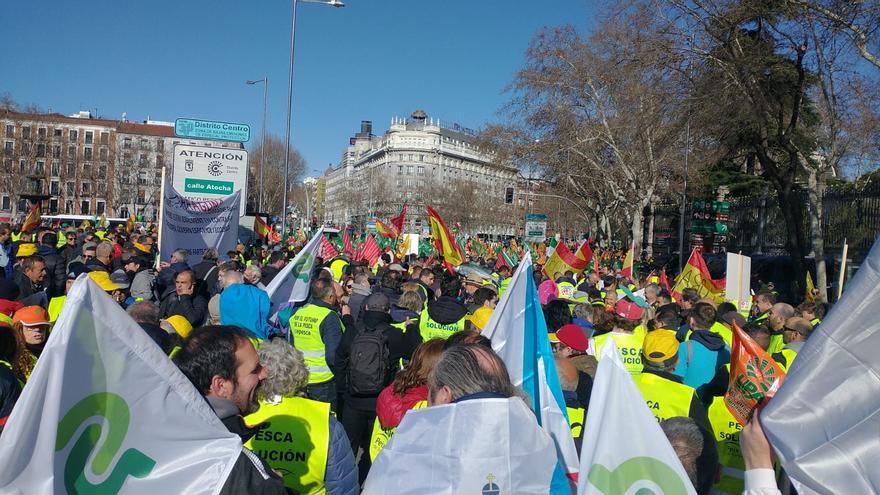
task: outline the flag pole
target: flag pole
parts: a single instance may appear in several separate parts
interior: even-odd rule
[[[842,295],[843,286],[845,278],[845,273],[846,263],[848,252],[848,247],[847,240],[845,237],[842,252],[842,259],[841,259],[838,283],[837,300],[841,300],[840,299]]]
[[[156,256],[155,265],[158,270],[161,257],[162,229],[164,214],[165,193],[166,183],[166,168],[162,166],[161,173],[160,200],[158,222],[158,231],[157,240],[158,252]]]

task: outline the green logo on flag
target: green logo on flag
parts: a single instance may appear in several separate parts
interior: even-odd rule
[[[615,470],[611,471],[600,464],[594,464],[589,471],[588,480],[605,495],[626,493],[633,484],[644,480],[659,488],[659,493],[652,488],[644,487],[635,492],[635,495],[667,495],[687,493],[685,485],[678,473],[666,464],[657,459],[649,457],[634,457],[620,464]]]
[[[86,477],[85,472],[88,459],[94,453],[91,469],[94,476],[101,476],[106,472],[117,453],[127,433],[130,417],[129,408],[124,399],[117,394],[103,392],[90,395],[80,401],[70,409],[58,424],[55,451],[59,451],[65,448],[81,425],[90,419],[99,416],[105,419],[104,425],[108,428],[103,444],[95,451],[102,434],[103,426],[99,423],[92,423],[85,427],[71,449],[64,466],[64,483],[66,491],[70,494],[116,495],[120,491],[127,477],[145,478],[150,473],[155,465],[155,461],[136,449],[129,449],[122,453],[113,469],[102,483],[94,485]]]
[[[298,279],[307,283],[309,280],[310,274],[314,263],[314,259],[309,252],[304,252],[301,259],[295,264],[291,271],[291,274],[294,279]]]

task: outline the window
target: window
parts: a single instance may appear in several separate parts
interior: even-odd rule
[[[41,175],[39,176],[45,175],[45,162],[41,160],[37,160],[36,163],[34,174],[37,175]]]
[[[14,150],[14,142],[12,141],[6,141],[5,144],[4,149],[4,153],[8,156],[12,155]]]
[[[89,163],[85,163],[82,165],[82,169],[81,176],[84,177],[91,177],[91,164]]]
[[[24,212],[29,210],[26,199],[19,199],[18,202],[17,206],[17,210],[21,212]]]
[[[403,173],[403,165],[399,165],[398,168],[398,173],[401,174]]]
[[[69,160],[75,160],[76,156],[76,146],[68,146],[68,152],[67,156]]]
[[[29,139],[30,137],[30,127],[26,126],[22,126],[22,139]]]
[[[53,145],[52,150],[52,158],[53,158],[57,159],[61,157],[61,146],[59,145]]]
[[[36,150],[36,156],[40,158],[44,158],[46,154],[46,145],[41,143],[37,145]]]
[[[66,175],[69,177],[75,177],[76,173],[76,164],[73,162],[68,162],[67,165],[66,171]]]
[[[408,154],[407,157],[407,161],[413,161],[413,154]]]
[[[138,174],[138,185],[146,185],[147,178],[146,175],[146,171],[139,171]]]
[[[72,200],[68,200],[65,204],[65,214],[72,214],[73,212],[73,202]]]
[[[59,213],[58,212],[58,200],[56,199],[50,199],[49,204],[50,213],[55,214]]]
[[[108,149],[103,147],[99,149],[99,160],[105,163],[108,159]]]
[[[87,195],[91,194],[91,183],[89,182],[85,182],[85,181],[81,183],[81,192],[83,195]]]
[[[57,196],[59,193],[59,182],[57,181],[51,181],[50,184],[50,195]]]
[[[87,200],[83,200],[82,202],[81,200],[80,210],[80,214],[86,215],[90,214],[90,202]]]
[[[11,209],[11,198],[8,196],[4,195],[2,198],[2,204],[0,204],[0,209],[4,210],[8,210],[7,211]]]
[[[101,132],[100,135],[100,144],[103,145],[108,145],[109,143],[109,132]]]
[[[148,163],[147,160],[147,154],[145,153],[141,153],[139,157],[139,163],[140,165],[144,165]]]
[[[83,160],[87,161],[91,161],[92,159],[92,148],[86,147],[88,148],[84,148]]]
[[[93,144],[93,141],[94,135],[93,131],[85,131],[85,139],[84,144],[89,145]]]
[[[96,215],[99,215],[104,214],[105,210],[105,202],[103,201],[97,201],[96,204]]]
[[[98,173],[100,178],[106,178],[107,176],[107,166],[102,164],[103,165],[99,165],[98,169]]]
[[[57,160],[53,160],[51,167],[51,175],[55,177],[56,177],[60,175],[60,162]]]
[[[43,139],[45,139],[47,136],[47,128],[45,127],[39,127],[38,130],[38,138]]]
[[[8,138],[14,138],[15,134],[15,127],[16,126],[7,124],[6,127],[6,132],[5,136]]]
[[[418,166],[417,171],[418,175],[423,176],[424,174],[424,166]]]
[[[70,128],[69,133],[69,139],[71,143],[76,143],[78,139],[78,131]]]
[[[123,139],[123,148],[126,149],[130,149],[131,147],[131,138],[127,137]]]
[[[12,173],[13,169],[13,163],[12,159],[5,159],[4,164],[4,171],[8,173]]]
[[[25,174],[27,168],[26,161],[25,159],[20,159],[19,164],[19,173],[23,175],[24,174]]]
[[[424,156],[423,154],[419,154],[419,160],[420,162],[424,162]]]
[[[97,193],[100,195],[104,195],[106,192],[106,183],[102,182],[98,182],[97,185]],[[99,210],[101,209],[99,206]]]
[[[413,166],[408,164],[406,174],[408,175],[412,175],[413,173]]]
[[[156,143],[156,151],[159,152],[164,152],[164,140],[162,139],[158,139]]]
[[[30,144],[24,141],[21,145],[21,155],[26,156],[30,155]]]
[[[164,159],[163,155],[160,155],[160,154],[156,156],[156,166],[162,168],[160,167],[164,167]]]
[[[53,133],[54,138],[61,140],[63,137],[63,129],[61,128],[54,128]]]
[[[137,203],[146,203],[146,198],[145,191],[141,189],[142,190],[138,190],[137,195]]]
[[[66,195],[69,196],[74,196],[75,192],[75,182],[69,180],[66,184]]]

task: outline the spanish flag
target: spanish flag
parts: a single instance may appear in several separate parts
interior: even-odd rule
[[[559,242],[556,247],[548,259],[543,268],[544,273],[549,277],[553,278],[557,273],[564,274],[570,271],[574,273],[582,273],[587,267],[589,262],[592,257],[592,251],[589,246],[589,242],[584,242],[577,251],[573,254],[564,242]]]
[[[262,239],[267,238],[271,230],[264,220],[257,214],[254,221],[254,231],[258,238]]]
[[[459,266],[464,260],[464,256],[460,247],[441,217],[434,209],[426,205],[426,208],[431,230],[431,234],[434,239],[435,246],[444,259],[447,264],[453,266]]]
[[[128,219],[126,223],[126,227],[125,229],[127,233],[131,234],[134,230],[135,226],[136,218],[133,214]]]
[[[632,278],[634,275],[633,265],[634,263],[634,243],[631,243],[629,250],[626,255],[620,275],[624,277]]]
[[[30,211],[23,221],[22,232],[27,232],[40,226],[41,222],[40,206],[38,202]]]
[[[673,296],[676,300],[680,300],[682,291],[687,288],[691,288],[696,289],[701,298],[709,298],[718,303],[724,302],[726,280],[716,280],[712,279],[705,261],[696,247],[692,252],[687,263],[680,274],[676,278],[672,290]]]
[[[403,234],[405,224],[405,220],[407,208],[407,204],[405,202],[398,216],[390,219],[391,224],[396,230],[398,236]]]
[[[398,236],[398,232],[394,228],[393,226],[390,226],[384,223],[377,218],[376,221],[376,230],[382,237],[387,238],[395,238]]]

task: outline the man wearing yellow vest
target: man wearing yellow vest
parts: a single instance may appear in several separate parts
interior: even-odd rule
[[[769,327],[771,331],[771,341],[767,352],[772,355],[781,351],[785,344],[783,337],[783,333],[786,321],[795,315],[795,310],[791,305],[784,303],[776,303],[771,308],[769,312],[769,316],[766,321],[769,323]]]
[[[420,316],[419,325],[419,330],[423,340],[428,340],[432,338],[447,338],[454,333],[463,330],[468,309],[460,301],[461,283],[458,277],[454,275],[443,280],[440,289],[441,296],[433,301],[429,301],[426,308]]]
[[[623,363],[628,371],[634,375],[641,373],[643,364],[641,358],[643,342],[645,335],[644,331],[636,332],[636,322],[619,315],[609,317],[607,325],[611,327],[612,331],[599,335],[595,335],[591,340],[590,348],[598,361],[601,357],[601,350],[608,337],[614,340]]]
[[[279,338],[263,342],[258,352],[259,360],[268,370],[268,375],[258,388],[259,410],[243,418],[250,427],[263,426],[244,444],[283,477],[285,486],[301,494],[325,493],[330,494],[358,494],[358,484],[354,460],[345,431],[342,426],[330,412],[329,404],[300,397],[299,392],[309,380],[302,353]]]
[[[592,381],[588,375],[579,371],[569,359],[557,354],[554,358],[572,432],[578,453],[580,452],[583,439],[583,429],[592,386]]]
[[[750,321],[766,324],[770,314],[770,310],[772,306],[777,303],[775,294],[771,290],[762,289],[755,294],[753,299],[754,301],[752,308],[754,314]]]
[[[337,297],[333,281],[326,278],[318,278],[311,283],[311,298],[309,303],[299,308],[289,319],[289,326],[293,345],[303,353],[309,373],[308,384],[305,389],[307,396],[311,399],[329,403],[334,411],[336,410],[337,392],[335,379],[336,351],[342,338],[343,328],[340,314],[337,310]],[[348,312],[347,306],[343,306],[342,311]]]
[[[783,331],[784,347],[777,353],[772,354],[773,359],[787,372],[789,368],[811,333],[813,329],[812,324],[804,318],[798,317],[791,317],[786,320]]]
[[[651,331],[646,335],[642,349],[643,372],[633,377],[635,383],[644,398],[649,409],[658,420],[679,416],[691,417],[702,429],[712,432],[705,408],[697,396],[695,389],[683,384],[680,378],[672,373],[678,363],[679,344],[672,332],[662,331]]]

